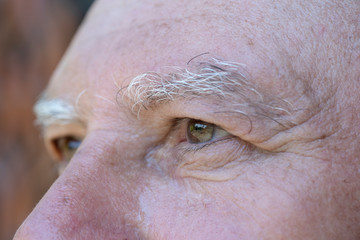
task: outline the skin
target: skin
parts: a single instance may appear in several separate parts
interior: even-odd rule
[[[131,1],[99,0],[94,6],[54,75],[46,91],[46,98],[61,98],[77,106],[82,123],[46,127],[45,132],[46,144],[51,148],[51,139],[76,133],[85,139],[64,171],[19,229],[14,239],[358,239],[360,235],[360,170],[359,166],[360,96],[360,58],[359,1],[210,1]],[[128,98],[116,98],[120,86],[127,86],[133,77],[148,71],[162,72],[165,66],[188,67],[187,62],[195,56],[206,52],[211,53],[198,57],[194,61],[207,60],[210,56],[244,64],[250,76],[249,81],[265,98],[286,100],[291,106],[291,113],[283,117],[289,124],[285,127],[278,124],[273,118],[249,113],[253,125],[250,131],[249,119],[241,115],[214,113],[225,105],[216,105],[210,97],[201,97],[194,100],[181,99],[142,111],[139,117],[130,111]],[[199,119],[219,126],[229,133],[229,137],[196,151],[181,151],[194,145],[186,140],[186,120],[174,128],[174,119]]]

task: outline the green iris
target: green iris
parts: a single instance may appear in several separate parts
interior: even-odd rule
[[[213,138],[214,132],[214,125],[209,123],[204,122],[199,120],[190,120],[188,125],[187,134],[187,135],[189,142],[194,143],[201,143],[209,141]]]

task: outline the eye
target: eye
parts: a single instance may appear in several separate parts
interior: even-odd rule
[[[193,120],[189,120],[187,127],[187,138],[188,142],[193,143],[203,143],[208,142],[212,140],[216,140],[226,136],[231,135],[230,134],[221,128],[213,124],[198,120],[192,119]]]
[[[70,161],[73,156],[78,148],[80,147],[81,141],[80,139],[73,136],[64,136],[66,137],[61,137],[56,139],[52,141],[56,151],[62,160],[66,161]]]

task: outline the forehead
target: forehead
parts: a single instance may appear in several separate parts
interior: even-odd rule
[[[256,12],[250,2],[244,1],[240,4],[229,1],[212,1],[211,3],[203,1],[98,1],[93,8],[86,21],[77,35],[65,57],[53,77],[48,90],[49,95],[64,95],[63,88],[71,88],[72,92],[76,95],[85,88],[92,88],[96,89],[98,84],[105,86],[113,85],[114,79],[123,81],[132,76],[148,71],[155,71],[164,66],[185,66],[187,61],[196,55],[205,52],[209,52],[214,56],[228,60],[246,61],[246,65],[252,65],[257,59],[248,56],[257,51],[255,41],[259,41],[266,36],[254,36],[260,34],[255,31],[253,25],[248,21],[255,20],[260,13]],[[262,9],[258,3],[257,10]],[[232,49],[237,49],[235,53]]]
[[[93,8],[54,75],[47,90],[48,96],[67,98],[73,101],[86,89],[88,96],[98,95],[103,96],[116,95],[119,86],[126,86],[131,78],[144,72],[157,71],[167,66],[186,67],[188,61],[195,56],[202,53],[208,52],[217,58],[244,64],[254,79],[266,88],[283,93],[292,80],[293,76],[289,77],[295,67],[288,67],[294,60],[294,56],[301,56],[302,61],[311,66],[314,57],[310,55],[313,36],[309,34],[314,31],[302,31],[311,27],[322,30],[318,23],[321,22],[321,6],[312,6],[314,13],[307,14],[305,10],[309,7],[294,1],[282,1],[275,3],[271,1],[188,1],[145,1],[132,1],[98,0]]]

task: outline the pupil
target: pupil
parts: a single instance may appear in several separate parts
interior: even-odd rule
[[[194,143],[201,143],[209,141],[212,139],[214,131],[214,126],[211,124],[206,123],[198,120],[191,120],[189,123],[187,130],[187,138],[189,142]]]

